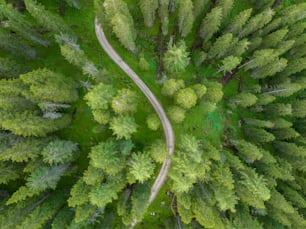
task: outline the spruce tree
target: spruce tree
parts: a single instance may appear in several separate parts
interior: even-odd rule
[[[201,24],[199,34],[200,32],[200,37],[204,39],[203,40],[204,44],[206,44],[218,30],[221,24],[222,18],[222,8],[220,7],[215,7],[206,15]]]
[[[113,132],[117,139],[130,139],[132,134],[136,132],[137,130],[138,125],[136,123],[133,117],[128,115],[126,116],[122,116],[114,117],[110,122],[110,128]]]
[[[230,22],[224,31],[227,33],[232,33],[233,35],[237,35],[240,31],[242,28],[246,23],[250,17],[252,12],[252,10],[251,8],[240,12],[234,19],[232,22]]]
[[[155,19],[155,15],[156,11],[158,8],[158,0],[139,0],[139,3],[141,11],[143,15],[145,25],[148,27],[152,27]]]
[[[267,9],[261,13],[258,14],[252,17],[239,33],[239,38],[241,38],[249,35],[257,30],[262,28],[268,23],[271,21],[274,14],[274,11],[269,8]]]
[[[227,53],[227,49],[231,46],[233,38],[233,35],[230,33],[228,33],[218,38],[215,42],[210,49],[209,53],[208,51],[208,56],[210,59],[217,58],[222,58]]]
[[[191,31],[194,21],[193,8],[193,4],[192,0],[179,0],[178,17],[178,21],[179,31],[182,37],[186,37]]]
[[[169,26],[169,8],[170,0],[159,0],[159,7],[158,9],[159,15],[161,22],[161,27],[163,35],[166,36],[168,34]]]

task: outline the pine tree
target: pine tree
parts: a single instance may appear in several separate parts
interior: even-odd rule
[[[168,152],[167,147],[164,141],[159,139],[155,141],[150,145],[150,146],[148,150],[149,155],[152,157],[155,162],[160,163],[164,162],[164,161],[167,157],[168,156]]]
[[[257,95],[257,100],[256,105],[266,105],[271,103],[277,98],[269,94],[265,93],[266,94],[261,94]]]
[[[53,218],[53,217],[62,206],[64,205],[65,201],[63,193],[58,191],[58,192],[53,194],[45,201],[39,206],[34,209],[24,220],[17,228],[19,229],[28,228],[38,229],[43,227],[49,220]]]
[[[13,78],[17,77],[21,74],[24,73],[25,69],[23,66],[21,66],[18,64],[13,60],[8,58],[2,57],[0,57],[0,79],[3,78]]]
[[[251,118],[247,118],[243,120],[247,125],[259,127],[264,128],[272,128],[274,127],[274,123],[270,121],[266,120],[256,119]]]
[[[35,59],[37,54],[35,49],[30,46],[22,39],[15,35],[10,33],[4,29],[0,27],[0,48],[8,52],[17,57],[22,57],[28,59]]]
[[[231,47],[230,46],[228,50],[227,51],[226,55],[232,55],[237,57],[241,56],[247,51],[250,44],[250,43],[247,39],[243,39],[239,41],[236,37],[237,41],[236,42],[234,37]]]
[[[193,4],[192,0],[179,0],[178,17],[178,23],[179,31],[182,37],[186,37],[191,31],[194,21],[193,8]]]
[[[201,66],[201,64],[205,61],[207,57],[207,53],[206,53],[203,51],[201,51],[195,50],[193,53],[192,59],[195,66],[197,67]]]
[[[28,85],[32,94],[28,96],[30,100],[32,98],[39,100],[45,100],[58,103],[68,103],[76,101],[78,98],[78,94],[75,82],[71,78],[65,77],[62,75],[51,71],[47,69],[40,69],[21,75],[20,77],[24,84]]]
[[[147,208],[148,208],[148,201],[150,194],[150,188],[148,184],[137,184],[135,188],[135,192],[133,189],[133,193],[131,197],[131,202],[132,206],[131,211],[131,216],[134,222],[141,222],[143,218]]]
[[[295,117],[300,118],[304,118],[306,115],[306,100],[297,100],[292,103],[292,116]]]
[[[137,130],[138,125],[135,122],[134,118],[130,116],[120,116],[113,118],[110,122],[110,128],[113,132],[117,139],[130,139],[132,134],[136,132]]]
[[[24,2],[28,11],[36,20],[40,25],[52,31],[57,34],[63,33],[68,34],[72,35],[70,36],[75,36],[71,29],[65,22],[62,18],[57,15],[56,15],[45,9],[43,5],[32,0],[25,0]]]
[[[49,143],[46,147],[44,147],[41,153],[43,157],[43,161],[51,165],[56,164],[61,164],[65,163],[70,162],[74,159],[75,155],[75,153],[78,149],[78,148],[77,144],[71,141],[59,140],[54,140]]]
[[[255,104],[257,100],[257,97],[254,95],[250,93],[241,93],[231,98],[231,102],[233,105],[237,105],[244,108],[249,107]]]
[[[241,30],[251,16],[252,10],[251,8],[240,12],[234,19],[233,21],[229,23],[229,24],[224,31],[224,32],[228,33],[232,33],[233,35],[237,35]]]
[[[133,91],[129,89],[122,89],[117,92],[117,96],[114,97],[112,101],[112,107],[115,112],[116,113],[120,115],[120,114],[129,113],[134,113],[137,109],[137,100],[138,100],[136,92]]]
[[[237,193],[239,198],[244,202],[247,204],[256,208],[262,209],[265,208],[264,202],[270,199],[272,195],[263,176],[259,175],[258,174],[254,169],[247,169],[247,170],[240,172],[241,178],[236,186]]]
[[[269,8],[262,12],[252,17],[239,33],[238,37],[241,38],[249,35],[257,30],[261,29],[262,28],[271,21],[274,14],[274,11]]]
[[[227,52],[229,48],[232,44],[233,39],[233,35],[230,33],[229,33],[217,38],[217,39],[210,49],[208,53],[208,57],[211,59],[216,58],[220,58],[224,57]]]
[[[133,153],[131,157],[131,159],[129,163],[128,175],[127,175],[129,183],[131,184],[137,182],[135,181],[139,181],[141,184],[145,181],[150,178],[154,171],[154,167],[155,167],[151,158],[148,153],[143,152],[139,152],[137,153]]]
[[[90,159],[90,163],[93,167],[101,169],[107,174],[112,175],[114,175],[120,172],[124,167],[126,162],[118,150],[116,146],[116,142],[114,141],[105,141],[107,142],[103,142],[98,145],[94,147],[93,146],[89,155]]]
[[[195,92],[192,88],[183,88],[185,89],[181,89],[176,93],[175,98],[175,102],[183,108],[185,109],[189,109],[196,105],[197,101],[197,96]]]
[[[14,145],[9,148],[2,151],[0,155],[0,160],[3,161],[10,161],[8,160],[15,162],[27,162],[35,159],[40,156],[39,155],[42,150],[43,146],[46,142],[46,140],[42,139],[29,138],[27,139],[22,140],[19,142],[17,141]]]
[[[194,17],[196,18],[202,14],[204,11],[205,13],[207,9],[211,2],[208,0],[195,0],[193,1],[194,6],[193,11]]]
[[[75,207],[79,205],[81,205],[88,202],[89,200],[89,198],[90,186],[86,185],[86,183],[81,179],[79,179],[73,186],[71,189],[69,199],[67,200],[69,208],[70,207]]]
[[[274,141],[275,139],[274,135],[268,132],[263,129],[257,128],[245,128],[245,130],[244,131],[247,136],[248,140],[255,143],[264,143]]]
[[[50,188],[55,189],[61,177],[69,166],[69,164],[60,164],[62,165],[57,165],[50,167],[45,166],[37,168],[27,179],[27,181],[26,186],[30,188],[31,190],[39,192],[43,191]]]
[[[161,91],[162,94],[168,96],[174,96],[175,93],[180,89],[184,88],[185,86],[185,84],[183,80],[169,79],[164,83],[162,88]]]
[[[53,220],[52,219],[51,229],[54,229],[67,228],[69,224],[70,224],[73,219],[74,215],[73,210],[68,207],[63,207],[63,208],[59,210]]]
[[[189,53],[187,52],[187,48],[184,42],[181,42],[177,45],[170,46],[166,53],[164,54],[163,61],[165,69],[170,73],[180,72],[184,71],[187,66],[189,63],[189,56],[188,58]]]
[[[50,133],[64,128],[71,123],[71,119],[70,115],[64,115],[60,118],[56,119],[46,119],[42,117],[36,115],[35,113],[26,111],[22,113],[16,113],[12,114],[4,113],[0,111],[1,116],[0,121],[0,125],[3,129],[12,131],[14,134],[23,136],[25,137],[30,136],[43,137]]]
[[[86,171],[84,171],[83,176],[83,180],[86,184],[87,185],[94,185],[102,183],[105,178],[105,172],[101,169],[95,167],[90,164],[92,164],[95,162],[90,162],[89,166],[88,166]]]
[[[301,57],[301,58],[294,59],[289,61],[287,66],[285,70],[282,72],[282,76],[287,77],[299,72],[303,71],[306,67],[306,59],[305,57]]]
[[[252,78],[259,79],[265,78],[269,76],[274,76],[276,73],[281,72],[287,67],[287,63],[288,63],[287,59],[283,58],[278,58],[273,61],[273,62],[263,66],[255,69],[250,75]]]
[[[110,106],[112,99],[115,95],[115,89],[110,85],[109,85],[101,83],[92,88],[86,95],[85,98],[87,102],[88,105],[94,110],[107,110]]]
[[[111,184],[105,183],[106,184],[102,184],[94,186],[93,186],[90,193],[89,194],[90,203],[100,208],[104,208],[107,204],[112,202],[113,200],[118,198],[117,192],[116,192]]]
[[[141,11],[142,12],[145,24],[148,27],[152,27],[155,19],[155,15],[156,11],[158,8],[158,0],[139,0],[139,3]]]
[[[234,0],[219,0],[216,6],[222,8],[223,22],[227,22],[226,21],[228,18],[232,9],[234,4]]]
[[[128,23],[128,19],[124,14],[118,13],[112,18],[111,22],[113,26],[113,31],[124,47],[134,53],[136,52],[136,44],[135,42],[136,38],[136,34],[135,30],[133,26],[134,26],[132,23],[132,25]]]
[[[245,161],[249,163],[253,163],[256,160],[260,160],[263,156],[263,155],[260,149],[255,145],[244,140],[233,140],[232,143],[239,152],[239,153]]]
[[[201,25],[200,28],[200,35],[204,40],[203,39],[204,44],[206,44],[218,30],[221,24],[222,18],[222,8],[220,7],[216,7],[212,9],[210,13],[207,14],[203,20]]]
[[[159,6],[158,10],[161,23],[162,34],[165,36],[168,34],[169,26],[169,8],[170,0],[159,0]]]
[[[272,103],[274,104],[270,104],[265,107],[265,112],[271,115],[276,116],[288,116],[292,115],[292,108],[291,104],[277,103]]]
[[[285,119],[281,118],[277,118],[272,120],[271,120],[273,124],[273,128],[275,129],[290,128],[293,124]]]
[[[18,165],[19,164],[14,164],[6,162],[0,162],[0,175],[1,173],[0,180],[0,184],[7,184],[11,181],[13,181],[19,178],[21,178],[20,177],[22,173],[22,166]]]
[[[262,50],[255,51],[251,60],[245,64],[244,65],[247,70],[250,69],[262,67],[274,62],[277,58],[279,54],[274,50],[272,49],[260,49]]]
[[[302,3],[298,4],[294,4],[290,6],[285,8],[280,12],[279,11],[279,15],[282,19],[282,25],[291,25],[297,22],[301,21],[306,17],[304,13],[306,8],[306,3]]]
[[[292,128],[281,128],[283,129],[279,129],[273,130],[271,131],[275,137],[279,140],[286,140],[298,137],[301,135]]]
[[[182,123],[184,121],[185,117],[185,115],[186,111],[182,108],[178,106],[172,106],[168,108],[167,113],[169,116],[169,117],[173,122],[179,124],[177,123]]]
[[[278,44],[282,41],[289,31],[288,29],[280,29],[264,37],[262,43],[262,47],[265,48],[273,48],[277,47]]]
[[[242,60],[242,58],[234,56],[229,56],[225,58],[224,58],[221,63],[222,63],[220,67],[219,68],[218,72],[223,72],[225,74],[226,72],[230,72],[234,69],[239,65],[240,65],[240,64]]]
[[[269,89],[267,89],[264,93],[272,95],[278,97],[288,97],[301,90],[303,88],[297,83],[280,83],[282,84],[273,85],[273,88]]]

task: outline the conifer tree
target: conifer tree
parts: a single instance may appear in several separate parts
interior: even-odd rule
[[[259,175],[258,174],[254,169],[248,169],[241,172],[240,171],[241,177],[242,178],[238,181],[238,185],[236,185],[236,188],[238,196],[241,200],[247,204],[256,208],[262,209],[265,208],[264,202],[270,199],[272,195],[271,194],[266,182],[266,181],[263,176]]]
[[[158,0],[139,0],[139,3],[141,11],[142,12],[145,24],[148,27],[152,27],[155,19],[155,15],[156,11],[158,8]]]
[[[268,132],[263,129],[257,128],[245,128],[245,130],[244,131],[247,136],[248,140],[255,143],[264,143],[274,141],[275,139],[274,135]]]
[[[168,154],[167,146],[163,140],[157,139],[159,140],[154,141],[150,146],[148,150],[148,152],[155,162],[162,163],[167,158]]]
[[[136,51],[136,46],[135,42],[136,36],[135,29],[134,31],[133,25],[128,24],[128,19],[124,14],[118,13],[112,18],[111,22],[113,26],[113,31],[116,35],[124,47],[129,50],[135,53]]]
[[[218,30],[221,24],[222,18],[222,8],[220,7],[216,7],[212,9],[210,13],[207,14],[203,20],[201,25],[200,28],[200,35],[203,40],[204,44],[206,44]]]
[[[75,152],[79,149],[76,143],[70,141],[60,140],[56,139],[58,140],[51,141],[46,147],[44,147],[41,153],[43,157],[43,161],[51,165],[57,164],[61,164],[65,163],[70,162],[74,159],[75,155],[74,156]]]
[[[297,22],[301,21],[306,17],[304,13],[306,8],[306,3],[301,3],[299,4],[294,4],[290,6],[285,8],[279,12],[279,15],[282,19],[282,25],[291,25]]]
[[[284,38],[289,31],[288,29],[280,29],[264,37],[262,43],[262,47],[265,48],[272,48],[277,47],[277,46]]]
[[[187,49],[185,44],[183,41],[176,45],[170,46],[166,53],[164,54],[163,61],[165,69],[170,73],[180,72],[184,71],[187,66],[189,63],[189,58],[188,56],[189,54],[186,49]]]
[[[132,134],[136,132],[137,130],[138,125],[135,122],[134,118],[130,116],[120,116],[113,118],[110,122],[110,128],[113,132],[117,139],[130,139]]]
[[[117,92],[117,96],[114,97],[112,101],[112,107],[115,112],[116,113],[120,115],[121,114],[128,113],[132,113],[136,111],[137,109],[137,93],[129,89],[122,89]]]
[[[1,173],[0,180],[0,184],[7,184],[11,181],[13,181],[19,178],[22,172],[22,166],[18,165],[19,164],[14,164],[6,162],[0,162],[0,175]]]
[[[129,163],[129,168],[127,176],[130,184],[134,183],[137,181],[141,183],[145,181],[150,178],[154,171],[154,167],[155,167],[151,158],[148,153],[144,152],[139,152],[137,153],[133,153],[131,157],[131,159]]]
[[[265,112],[271,115],[276,116],[288,116],[292,115],[292,108],[291,104],[277,103],[272,103],[274,104],[270,104],[265,107]]]
[[[242,58],[234,56],[229,56],[225,58],[224,58],[221,63],[221,67],[220,65],[218,72],[223,72],[225,74],[226,72],[230,72],[234,69],[241,63],[242,59]]]
[[[24,72],[25,71],[24,67],[18,64],[13,60],[8,58],[2,57],[0,57],[0,79],[3,78],[13,78],[18,76]]]
[[[216,6],[222,8],[223,22],[226,22],[226,18],[227,20],[229,16],[234,4],[234,0],[219,0]]]
[[[272,49],[260,49],[262,50],[255,51],[251,60],[245,64],[243,65],[247,68],[245,69],[251,69],[255,68],[262,67],[270,63],[274,62],[277,58],[279,54],[274,50]]]
[[[118,173],[124,168],[125,162],[124,157],[122,157],[122,156],[118,150],[114,141],[105,141],[107,142],[103,142],[98,145],[94,147],[92,147],[91,152],[89,156],[91,160],[90,159],[90,163],[93,167],[101,169],[107,174],[112,175],[114,175]]]
[[[280,83],[282,84],[272,85],[275,86],[264,93],[269,94],[278,97],[288,97],[292,95],[302,89],[302,87],[297,83]]]
[[[263,66],[255,69],[251,74],[250,76],[256,79],[260,79],[265,78],[269,76],[274,76],[276,73],[281,72],[287,67],[287,63],[288,63],[287,59],[283,58],[278,58],[273,61],[273,62]]]
[[[244,118],[244,122],[248,125],[264,128],[272,128],[274,127],[274,123],[270,121],[257,119],[250,118],[246,118],[245,120]]]
[[[71,6],[77,9],[81,9],[81,2],[78,0],[65,0],[69,6]]]
[[[288,64],[285,70],[282,72],[282,76],[286,76],[284,77],[290,76],[296,73],[303,71],[306,67],[306,57],[302,57],[300,58],[294,59],[288,62]]]
[[[195,0],[193,1],[194,6],[193,11],[194,17],[196,18],[204,12],[206,11],[211,2],[208,0]]]
[[[274,14],[274,11],[269,8],[262,12],[252,17],[239,33],[238,37],[241,38],[249,35],[255,31],[260,29],[262,28],[271,21]]]
[[[206,94],[207,90],[206,86],[202,84],[195,84],[191,86],[191,87],[194,91],[196,94],[198,98],[199,99],[200,99]]]
[[[179,0],[178,13],[178,21],[179,31],[182,37],[186,37],[190,32],[192,28],[194,21],[193,8],[193,4],[192,0]]]
[[[197,68],[198,67],[202,65],[201,64],[205,61],[207,57],[207,53],[203,52],[205,51],[200,51],[196,50],[193,54],[192,58],[193,62]]]
[[[273,124],[273,128],[276,129],[288,128],[292,126],[293,124],[285,119],[281,118],[278,118],[271,120]]]
[[[231,46],[233,38],[233,35],[230,33],[229,33],[217,38],[217,39],[210,49],[209,53],[208,51],[208,56],[210,59],[217,58],[222,58],[227,53],[227,49]]]
[[[20,56],[27,59],[32,59],[36,58],[37,52],[36,54],[36,50],[27,44],[26,41],[13,34],[9,33],[9,32],[2,28],[0,28],[0,48],[6,51],[11,53],[13,55],[20,57]]]
[[[259,148],[255,145],[244,140],[233,140],[232,143],[239,152],[239,153],[245,161],[249,163],[253,163],[255,160],[259,160],[261,159],[263,155]]]
[[[240,12],[234,19],[233,21],[229,23],[229,24],[224,31],[224,32],[228,33],[232,33],[233,35],[237,35],[241,30],[246,23],[250,17],[252,12],[252,8],[251,8]]]
[[[240,106],[244,108],[249,107],[256,103],[257,99],[258,98],[254,95],[250,93],[241,93],[231,98],[231,102],[232,104]]]
[[[166,36],[168,34],[169,26],[169,8],[170,0],[159,0],[159,7],[158,9],[159,15],[161,22],[161,27],[163,35]]]
[[[62,18],[57,15],[56,15],[45,9],[45,7],[41,4],[33,0],[25,0],[24,2],[28,11],[36,20],[40,25],[52,31],[57,34],[63,33],[68,34],[72,35],[70,36],[75,36],[71,29],[65,22]]]
[[[300,118],[304,118],[306,115],[306,100],[297,100],[292,103],[292,116],[295,117]]]
[[[257,100],[256,105],[266,105],[271,103],[277,98],[267,93],[264,94],[261,94],[257,95]]]
[[[110,85],[109,85],[101,83],[94,87],[86,94],[85,98],[87,102],[88,105],[94,110],[107,110],[110,106],[112,99],[115,95],[115,89]]]

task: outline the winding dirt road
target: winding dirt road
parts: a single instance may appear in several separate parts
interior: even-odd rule
[[[112,47],[109,43],[100,24],[97,18],[95,20],[95,27],[96,35],[98,39],[100,44],[104,50],[115,63],[129,76],[145,95],[148,99],[154,108],[158,115],[161,121],[163,127],[166,140],[166,143],[169,155],[164,162],[158,175],[151,189],[151,193],[149,199],[149,204],[153,202],[159,191],[163,185],[167,177],[168,172],[171,164],[171,160],[170,156],[174,153],[175,143],[175,138],[173,129],[171,124],[162,106],[158,100],[151,91],[135,72],[124,62],[118,54]]]

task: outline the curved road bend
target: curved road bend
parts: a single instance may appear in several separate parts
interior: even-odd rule
[[[95,27],[96,35],[98,39],[100,44],[104,50],[115,63],[129,76],[145,95],[148,99],[154,108],[158,115],[161,121],[163,127],[166,140],[166,143],[169,155],[164,162],[158,175],[151,189],[151,193],[149,199],[149,204],[152,203],[165,181],[171,164],[171,160],[169,156],[171,156],[174,152],[175,137],[172,126],[162,106],[158,100],[151,91],[135,72],[126,64],[112,47],[109,43],[99,22],[97,18],[95,18]]]

